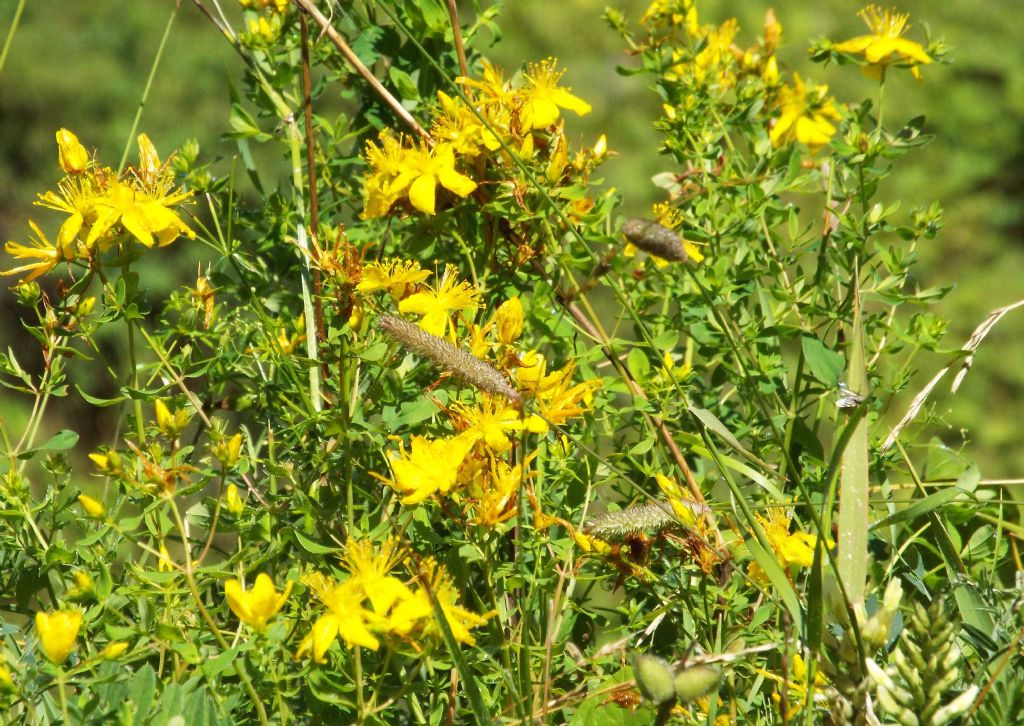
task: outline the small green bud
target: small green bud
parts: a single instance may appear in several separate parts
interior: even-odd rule
[[[34,307],[39,301],[41,297],[41,290],[39,284],[34,281],[20,282],[15,289],[18,303],[27,307]]]
[[[706,665],[696,665],[683,670],[676,675],[674,681],[675,694],[678,700],[685,702],[698,698],[713,689],[720,681],[722,677],[722,671],[718,668]]]
[[[659,705],[675,699],[676,690],[673,684],[672,670],[667,662],[659,657],[647,655],[635,655],[633,659],[633,669],[638,688],[643,696],[648,700]]]

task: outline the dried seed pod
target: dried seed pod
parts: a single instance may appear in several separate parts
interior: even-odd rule
[[[656,222],[639,218],[631,218],[622,225],[622,232],[627,239],[638,248],[665,260],[679,262],[685,262],[690,259],[684,246],[683,241],[678,233]]]
[[[441,369],[449,371],[465,382],[491,394],[504,396],[517,404],[521,402],[520,396],[501,373],[489,364],[458,348],[442,338],[429,333],[411,323],[389,315],[381,315],[380,324],[382,330],[409,350],[428,359]]]

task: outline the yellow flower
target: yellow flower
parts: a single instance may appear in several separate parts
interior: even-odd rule
[[[54,246],[33,220],[29,220],[29,226],[35,234],[35,238],[30,238],[32,246],[23,245],[12,241],[7,242],[4,249],[10,255],[16,259],[26,260],[36,260],[24,265],[6,270],[0,274],[7,275],[16,274],[27,271],[31,271],[26,280],[31,281],[48,272],[58,265],[61,261],[74,259],[74,255],[62,247]]]
[[[40,612],[36,614],[35,623],[41,649],[49,660],[58,665],[64,662],[74,649],[76,640],[83,620],[83,614],[77,610],[58,610],[51,613]]]
[[[88,516],[97,519],[101,519],[105,516],[106,510],[104,505],[99,501],[93,498],[83,494],[78,496],[78,500]]]
[[[360,292],[368,293],[380,290],[387,290],[395,300],[400,300],[411,290],[427,279],[433,272],[422,269],[417,261],[411,260],[390,259],[385,261],[369,263],[362,268],[360,281],[355,288]]]
[[[278,593],[271,578],[264,573],[259,573],[251,590],[245,590],[238,579],[230,579],[225,584],[225,594],[230,608],[241,621],[249,625],[258,632],[265,630],[268,622],[283,606],[291,591],[293,583],[289,581],[282,592]]]
[[[155,180],[162,171],[163,166],[155,147],[147,134],[143,133],[137,137],[137,142],[139,149],[139,164],[135,170],[148,181]]]
[[[361,605],[363,598],[358,580],[351,578],[340,584],[331,581],[317,572],[303,577],[303,581],[326,607],[328,611],[317,619],[308,635],[303,639],[296,653],[298,659],[311,652],[316,663],[325,663],[325,652],[340,635],[350,647],[359,646],[375,650],[379,648],[379,641],[369,629],[367,622],[368,613]]]
[[[435,116],[431,129],[431,135],[437,140],[451,145],[456,154],[472,158],[478,156],[483,149],[494,151],[501,147],[499,139],[485,127],[476,114],[459,99],[451,97],[442,91],[437,91],[441,109]],[[500,127],[502,124],[489,120],[492,127]]]
[[[693,528],[696,524],[696,517],[693,506],[688,506],[687,501],[692,505],[697,505],[689,497],[685,496],[682,487],[674,478],[670,478],[660,473],[656,473],[656,480],[661,490],[668,500],[677,518],[687,526]]]
[[[435,289],[429,289],[415,293],[399,303],[399,312],[418,314],[423,316],[417,325],[427,332],[444,338],[451,323],[451,313],[466,309],[479,307],[479,292],[469,283],[458,279],[455,268],[449,266]]]
[[[550,374],[545,374],[546,364],[544,357],[530,350],[519,358],[522,365],[517,371],[517,381],[520,389],[528,391],[534,395],[542,418],[553,425],[561,425],[570,418],[587,412],[594,392],[602,386],[601,379],[596,379],[578,384],[572,386],[572,377],[575,370],[575,363],[570,361],[565,367]]]
[[[344,561],[346,568],[369,600],[374,613],[382,616],[389,612],[396,603],[407,599],[413,595],[408,587],[399,579],[389,574],[404,558],[396,539],[389,539],[378,548],[369,540],[351,540],[347,542]]]
[[[689,35],[696,37],[699,33],[699,25],[695,0],[654,0],[647,9],[641,18],[640,23],[651,28],[660,27],[683,27]]]
[[[524,419],[517,408],[513,407],[504,397],[486,397],[479,406],[471,407],[456,401],[450,408],[452,415],[464,428],[460,435],[470,439],[475,443],[481,440],[490,451],[500,454],[511,450],[512,444],[508,437],[510,433],[525,430],[536,433],[546,433],[548,429],[546,422],[533,414]]]
[[[392,479],[377,477],[403,495],[402,504],[409,505],[415,504],[436,493],[446,494],[456,485],[459,469],[474,443],[474,438],[464,436],[432,440],[414,435],[411,440],[409,452],[405,450],[404,443],[400,442],[400,451],[387,453],[393,475]]]
[[[930,64],[932,60],[921,44],[901,37],[907,30],[908,14],[899,13],[892,9],[883,11],[875,5],[869,5],[858,13],[872,33],[862,36],[833,45],[834,50],[842,53],[861,54],[874,70],[873,76],[879,78],[887,65],[896,64],[910,67],[914,77],[920,79],[918,64]]]
[[[488,526],[494,526],[514,516],[517,512],[516,505],[518,492],[523,482],[523,467],[518,465],[512,466],[503,461],[491,458],[489,474],[471,491],[477,500],[474,510],[473,524]],[[535,454],[531,454],[528,459],[534,458]]]
[[[771,507],[765,516],[757,513],[756,517],[781,567],[786,571],[792,564],[801,569],[810,567],[813,563],[816,535],[799,532],[790,533],[791,514],[781,507]],[[751,577],[766,583],[767,577],[755,561],[750,567]],[[831,541],[826,539],[825,546],[832,547]]]
[[[57,238],[57,246],[69,257],[78,250],[83,255],[88,253],[87,247],[96,246],[102,251],[106,251],[114,239],[113,230],[98,237],[89,245],[85,245],[78,237],[82,229],[91,229],[97,218],[97,200],[102,197],[102,191],[98,191],[97,186],[109,170],[105,171],[103,177],[95,172],[82,176],[66,177],[58,183],[59,194],[51,191],[38,195],[36,205],[48,208],[68,215],[60,228]]]
[[[69,174],[77,174],[85,171],[88,167],[89,155],[87,151],[81,144],[75,134],[65,128],[61,128],[56,133],[56,138],[58,145],[58,157],[61,168]]]
[[[86,572],[81,570],[74,572],[75,586],[68,591],[67,597],[72,600],[79,601],[93,596],[94,582],[91,576]]]
[[[793,87],[785,86],[779,90],[779,102],[780,114],[770,132],[770,137],[774,146],[778,147],[796,140],[807,145],[812,152],[827,144],[836,133],[836,128],[829,120],[839,120],[840,116],[832,98],[828,97],[828,87],[823,85],[807,87],[799,75],[794,73]]]
[[[111,641],[99,654],[100,657],[109,660],[113,660],[118,658],[126,652],[129,647],[129,643],[124,641]]]
[[[237,516],[244,510],[244,503],[238,492],[238,487],[234,484],[229,484],[225,496],[225,508],[231,513]]]
[[[670,69],[665,77],[670,80],[691,76],[698,84],[716,83],[728,88],[735,84],[736,78],[734,70],[735,58],[732,52],[732,43],[739,29],[737,20],[733,18],[726,21],[720,26],[711,26],[699,32],[695,37],[703,37],[699,45],[701,49],[693,58],[692,63],[680,63]]]
[[[239,4],[243,7],[258,10],[265,10],[271,13],[284,13],[287,9],[289,4],[289,0],[239,0]]]
[[[450,576],[445,569],[434,560],[427,558],[420,563],[421,577],[427,583],[418,589],[413,597],[398,604],[389,620],[390,629],[400,635],[405,635],[433,613],[433,607],[430,596],[431,591],[438,602],[455,640],[462,644],[475,645],[475,639],[469,630],[484,623],[496,613],[488,613],[482,616],[465,609],[458,604],[458,593]],[[440,627],[432,617],[423,631],[430,633],[441,633]]]
[[[521,90],[524,101],[520,117],[524,131],[547,128],[556,122],[560,115],[559,107],[573,111],[579,115],[585,115],[591,111],[591,106],[571,93],[568,89],[557,85],[564,72],[559,72],[556,68],[557,61],[552,57],[538,63],[530,63],[524,75],[528,87]]]
[[[97,218],[86,240],[86,245],[91,246],[118,223],[131,235],[147,247],[168,245],[183,234],[191,239],[195,239],[195,232],[185,224],[170,207],[186,199],[191,193],[171,193],[165,189],[152,193],[136,188],[113,178],[104,196],[96,199]]]
[[[5,692],[12,692],[16,689],[10,672],[6,665],[0,664],[0,693]]]
[[[669,352],[665,351],[663,355],[663,363],[661,371],[661,375],[667,384],[671,384],[684,381],[689,376],[692,371],[692,366],[684,360],[677,364]]]
[[[476,189],[477,183],[455,170],[456,159],[454,147],[448,143],[440,143],[431,148],[424,143],[410,147],[403,146],[401,140],[385,132],[380,135],[381,148],[369,141],[366,150],[366,159],[372,170],[364,182],[364,205],[363,218],[383,217],[400,198],[407,197],[413,208],[433,216],[436,208],[436,189],[438,184],[464,198]]]

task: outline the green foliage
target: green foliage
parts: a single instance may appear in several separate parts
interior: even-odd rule
[[[193,141],[162,163],[146,138],[137,163],[117,172],[103,165],[120,150],[59,132],[64,222],[32,248],[12,242],[10,274],[32,277],[13,288],[24,333],[0,358],[0,383],[29,403],[26,421],[0,421],[0,593],[10,605],[0,649],[0,695],[12,719],[28,722],[490,722],[869,723],[875,705],[901,722],[953,723],[992,680],[978,714],[1005,714],[1019,696],[1015,676],[998,673],[1017,636],[993,611],[1015,613],[1010,535],[1019,536],[997,486],[984,480],[967,455],[927,436],[940,417],[928,407],[894,432],[890,414],[905,407],[919,357],[963,361],[935,307],[949,291],[915,276],[919,246],[935,244],[944,216],[937,203],[905,204],[887,191],[930,141],[907,79],[927,52],[926,74],[948,59],[943,41],[913,30],[879,69],[840,36],[813,41],[814,79],[790,71],[774,14],[754,33],[708,19],[688,0],[654,3],[642,18],[609,9],[604,17],[628,52],[621,77],[655,92],[664,172],[653,178],[657,205],[636,219],[622,213],[652,192],[602,179],[617,142],[593,132],[581,140],[575,124],[595,103],[553,59],[493,67],[484,51],[501,33],[495,7],[457,19],[435,0],[343,4],[324,18],[309,1],[245,0],[226,17],[209,11],[202,26],[242,60],[222,107],[228,159]],[[82,421],[46,437],[55,398],[110,411],[118,426],[91,454]],[[172,243],[178,254],[205,259],[195,279],[164,294],[146,276]],[[855,73],[853,64],[881,78],[854,103],[819,84]],[[924,609],[916,600],[949,592],[956,607]]]

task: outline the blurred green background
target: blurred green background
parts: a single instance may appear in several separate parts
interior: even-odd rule
[[[951,66],[927,66],[923,84],[895,72],[887,85],[886,117],[892,127],[922,113],[936,141],[898,168],[885,193],[890,200],[901,199],[903,213],[936,199],[946,208],[944,231],[921,249],[917,276],[922,286],[956,285],[938,311],[953,322],[945,346],[958,347],[990,310],[1024,297],[1024,47],[1018,35],[1024,21],[1022,0],[946,3],[906,0],[898,7],[912,14],[912,38],[921,40],[924,24],[953,47]],[[0,79],[0,238],[25,241],[27,216],[54,221],[30,203],[59,178],[53,132],[64,125],[114,165],[125,145],[159,40],[175,4],[169,0],[140,2],[28,2]],[[660,140],[651,128],[659,104],[645,77],[622,77],[615,66],[632,64],[619,39],[600,18],[607,3],[623,11],[634,26],[647,2],[591,0],[512,0],[498,20],[505,34],[489,55],[509,72],[528,61],[555,55],[569,71],[563,81],[595,107],[591,115],[570,121],[569,129],[588,145],[604,132],[617,156],[605,165],[604,182],[623,191],[626,214],[643,213],[659,195],[649,178],[673,166],[656,152]],[[140,124],[164,155],[192,137],[201,142],[201,161],[231,156],[234,147],[219,140],[228,123],[228,83],[240,83],[240,62],[192,3],[182,3]],[[970,375],[955,398],[943,387],[934,397],[949,426],[942,438],[955,447],[968,429],[969,451],[987,478],[1024,477],[1024,454],[1018,422],[1024,411],[1024,311],[1010,314],[985,340]],[[876,87],[851,68],[813,66],[806,57],[809,40],[825,35],[839,40],[863,33],[858,4],[842,0],[755,2],[755,0],[699,1],[702,22],[720,22],[735,15],[741,24],[738,45],[751,45],[760,33],[766,8],[773,7],[784,29],[781,61],[815,81],[828,83],[839,101],[855,102],[874,95]],[[197,260],[207,254],[181,242],[150,257],[140,273],[155,302],[177,285],[194,282]],[[70,398],[58,404],[49,428],[69,427],[101,439],[114,412],[97,413]],[[20,313],[5,285],[0,291],[0,346],[13,346],[25,367],[38,365],[17,320]],[[0,417],[15,432],[31,401],[0,389]],[[899,407],[901,413],[944,360],[917,358],[919,373]],[[6,36],[17,5],[16,0],[0,0],[0,35]],[[459,3],[464,17],[474,12],[471,3]]]

